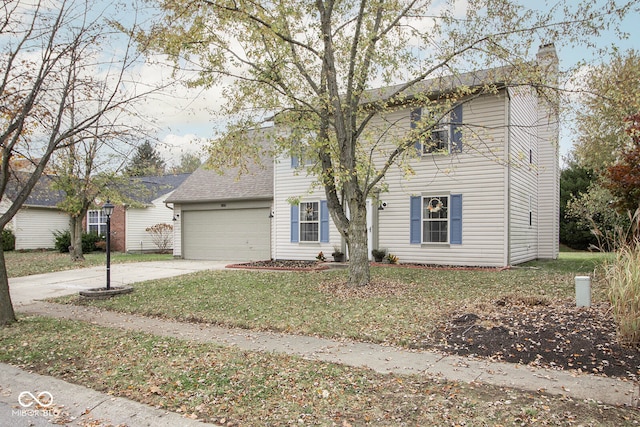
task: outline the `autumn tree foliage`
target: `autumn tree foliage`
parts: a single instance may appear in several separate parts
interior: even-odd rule
[[[630,143],[630,134],[626,130],[625,124],[629,117],[640,112],[640,52],[633,49],[625,52],[615,51],[608,61],[589,68],[583,82],[584,87],[576,113],[576,141],[574,147],[574,154],[579,164],[600,173],[616,162],[620,153]]]
[[[618,161],[613,165],[607,168],[606,175],[608,181],[606,185],[615,198],[615,205],[619,211],[629,211],[633,213],[640,208],[640,113],[632,116],[627,119],[627,132],[631,138],[631,143],[623,148]]]

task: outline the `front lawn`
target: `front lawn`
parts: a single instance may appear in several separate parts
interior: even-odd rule
[[[294,356],[244,351],[233,348],[111,329],[83,323],[30,317],[0,331],[0,361],[184,414],[189,417],[225,425],[363,425],[386,426],[419,425],[440,426],[463,425],[485,426],[506,425],[579,425],[602,426],[635,425],[640,421],[636,408],[615,408],[597,403],[473,383],[465,384],[431,379],[420,376],[382,375],[366,369],[306,360]],[[532,263],[506,271],[374,267],[372,285],[354,290],[345,285],[346,271],[306,272],[212,271],[135,284],[136,292],[109,300],[85,302],[71,296],[57,301],[93,305],[124,312],[240,327],[347,338],[412,346],[434,339],[434,335],[452,313],[501,311],[510,301],[528,303],[509,307],[518,323],[517,312],[543,314],[557,306],[572,306],[575,274],[591,274],[603,257],[563,254],[559,261]],[[553,316],[550,321],[570,335],[583,330]],[[593,303],[603,305],[604,291],[594,279]],[[491,321],[484,320],[473,329],[487,328],[507,331],[504,323],[494,328]],[[600,315],[598,309],[579,311],[586,315]],[[577,356],[573,349],[566,351],[572,358]],[[460,324],[466,333],[473,328]]]
[[[574,274],[566,272],[568,264],[581,267],[579,274],[589,273],[599,258],[593,256],[587,261],[578,261],[564,254],[559,261],[539,263],[505,271],[376,267],[372,268],[373,284],[360,289],[346,287],[346,271],[310,272],[208,271],[178,277],[135,284],[135,293],[109,300],[83,302],[74,297],[65,298],[65,302],[90,304],[118,311],[236,327],[345,338],[414,347],[430,337],[438,323],[452,312],[479,307],[495,306],[496,301],[528,298],[554,303],[570,301],[574,294]],[[595,280],[593,302],[603,301],[603,291]]]
[[[389,426],[494,426],[505,425],[606,426],[635,425],[640,419],[635,409],[613,407],[556,396],[477,384],[449,382],[417,376],[383,375],[367,369],[307,360],[294,356],[242,351],[232,347],[223,347],[100,327],[81,322],[32,317],[0,330],[0,362],[13,364],[27,370],[57,377],[101,391],[180,413],[187,417],[227,426],[282,426],[286,425]]]

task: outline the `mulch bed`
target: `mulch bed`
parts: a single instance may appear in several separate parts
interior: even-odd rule
[[[582,372],[624,378],[635,381],[640,380],[640,348],[621,345],[617,340],[614,320],[608,303],[600,303],[588,308],[577,308],[573,302],[550,303],[515,297],[496,300],[493,306],[483,306],[454,313],[443,321],[430,338],[416,343],[416,347],[435,349],[454,354],[485,357],[495,360]]]
[[[285,270],[294,271],[316,271],[329,269],[326,265],[317,261],[293,260],[267,260],[263,261],[259,261],[244,263],[227,265],[226,268],[254,269],[287,271]]]
[[[417,337],[411,346],[417,349],[431,349],[447,353],[550,368],[563,369],[622,378],[635,381],[640,380],[640,348],[621,345],[617,339],[614,321],[609,303],[596,304],[588,308],[577,308],[574,302],[552,301],[542,298],[524,297],[510,295],[491,302],[463,308],[446,316],[429,336]],[[406,284],[384,281],[364,288],[354,289],[343,283],[324,282],[320,289],[339,298],[351,298],[379,296],[389,292],[396,294],[406,291]],[[302,271],[318,270],[323,264],[315,261],[265,261],[236,265],[235,268],[251,268]],[[413,268],[430,268],[427,266],[409,265]]]

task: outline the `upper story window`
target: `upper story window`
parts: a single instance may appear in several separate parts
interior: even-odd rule
[[[445,152],[447,153],[451,151],[449,143],[450,139],[450,126],[447,124],[438,123],[436,127],[431,131],[429,137],[422,141],[422,154]]]
[[[291,167],[296,168],[302,165],[305,166],[311,166],[316,163],[317,155],[310,146],[316,137],[315,132],[307,133],[294,143],[291,149]]]
[[[416,149],[420,155],[435,154],[442,153],[446,154],[454,152],[462,152],[462,140],[461,136],[462,116],[462,106],[461,104],[454,107],[450,114],[442,118],[431,128],[426,131],[416,140],[415,145]],[[411,111],[411,128],[415,129],[423,118],[423,114],[429,114],[424,108],[418,108]]]
[[[87,217],[87,230],[89,233],[102,234],[106,234],[106,217],[101,210],[89,210]]]

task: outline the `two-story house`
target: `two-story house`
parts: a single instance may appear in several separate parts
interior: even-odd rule
[[[498,83],[496,92],[462,100],[452,109],[450,117],[427,135],[428,144],[417,142],[415,155],[408,160],[413,172],[409,177],[404,168],[390,168],[384,179],[385,192],[373,194],[368,203],[368,227],[369,249],[381,248],[399,257],[401,262],[432,264],[498,267],[521,263],[533,259],[553,259],[558,255],[559,199],[558,110],[532,87],[502,85]],[[319,252],[330,254],[336,247],[344,249],[344,244],[329,215],[323,189],[312,190],[313,177],[304,172],[305,165],[298,158],[282,155],[273,159],[272,188],[266,188],[260,200],[271,204],[268,223],[270,240],[269,259],[315,259]],[[427,110],[414,103],[407,103],[377,118],[381,123],[394,123],[394,129],[387,138],[409,131]],[[261,179],[259,173],[235,182],[209,174],[210,182],[198,182],[198,187],[226,185],[225,194],[234,194],[233,185],[241,187]],[[197,258],[209,258],[218,244],[229,244],[235,237],[230,235],[220,242],[214,234],[209,234],[208,245],[199,247]],[[554,46],[543,46],[538,54],[538,62],[545,67],[558,67]],[[468,86],[483,83],[478,73],[458,76],[455,81]],[[265,259],[267,254],[264,250],[257,258],[248,253],[241,259]],[[220,200],[208,198],[204,203],[220,208]],[[223,259],[234,260],[234,253],[222,251]],[[425,82],[424,88],[435,91],[435,82]],[[181,247],[189,247],[187,236],[183,233]],[[181,200],[171,199],[179,210]],[[179,257],[186,253],[174,252]]]

